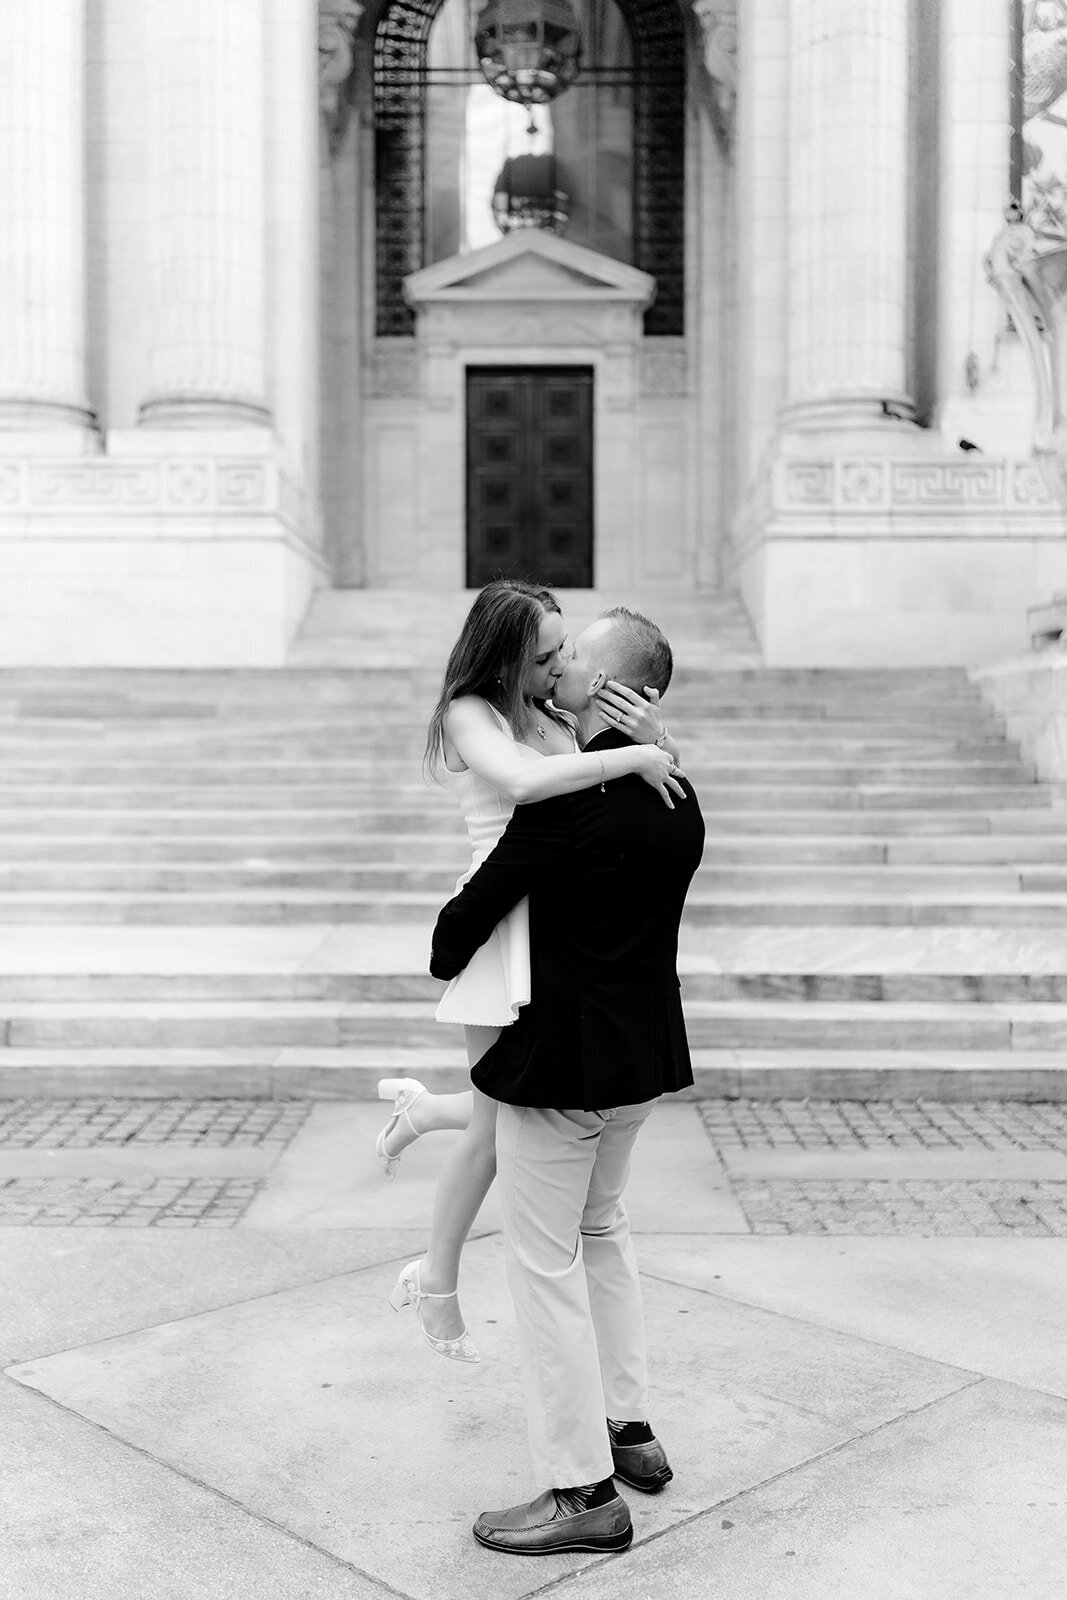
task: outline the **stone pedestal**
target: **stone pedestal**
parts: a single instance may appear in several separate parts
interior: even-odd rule
[[[61,451],[83,449],[92,418],[85,392],[85,213],[83,140],[85,49],[85,0],[5,0],[0,9],[0,431],[49,432],[50,440],[28,447]]]

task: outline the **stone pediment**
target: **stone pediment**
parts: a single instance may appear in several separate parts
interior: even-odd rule
[[[405,298],[414,306],[436,303],[581,301],[622,304],[642,310],[653,301],[655,278],[633,267],[540,230],[524,229],[505,237],[499,243],[431,265],[409,276],[404,283]]]

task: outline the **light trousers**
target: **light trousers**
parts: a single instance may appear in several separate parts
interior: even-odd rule
[[[500,1105],[497,1118],[498,1190],[503,1212],[508,1278],[515,1305],[534,1479],[541,1490],[591,1484],[611,1476],[613,1468],[606,1418],[641,1421],[648,1417],[647,1368],[641,1291],[623,1198],[635,1139],[656,1101],[601,1111],[556,1110]]]

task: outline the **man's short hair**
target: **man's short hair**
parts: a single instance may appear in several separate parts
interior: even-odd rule
[[[669,686],[673,670],[673,656],[668,640],[660,629],[645,616],[620,605],[602,613],[601,619],[612,622],[612,632],[605,644],[610,667],[610,677],[641,694],[646,686],[663,694]]]

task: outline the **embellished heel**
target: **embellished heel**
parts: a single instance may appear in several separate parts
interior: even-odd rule
[[[377,1157],[388,1180],[394,1181],[403,1151],[393,1155],[388,1152],[386,1141],[395,1130],[402,1119],[406,1121],[412,1137],[409,1143],[420,1136],[420,1131],[414,1125],[409,1114],[411,1107],[419,1097],[427,1092],[424,1085],[417,1080],[405,1078],[385,1078],[378,1081],[377,1088],[378,1098],[385,1100],[392,1099],[394,1103],[392,1115],[377,1137],[375,1147]]]
[[[408,1305],[413,1305],[420,1329],[427,1341],[436,1352],[447,1358],[471,1364],[481,1362],[480,1352],[466,1329],[455,1339],[437,1338],[429,1333],[422,1321],[421,1304],[423,1300],[455,1298],[457,1291],[434,1293],[421,1290],[420,1275],[421,1259],[407,1264],[402,1270],[389,1297],[389,1303],[394,1311],[399,1311]]]

